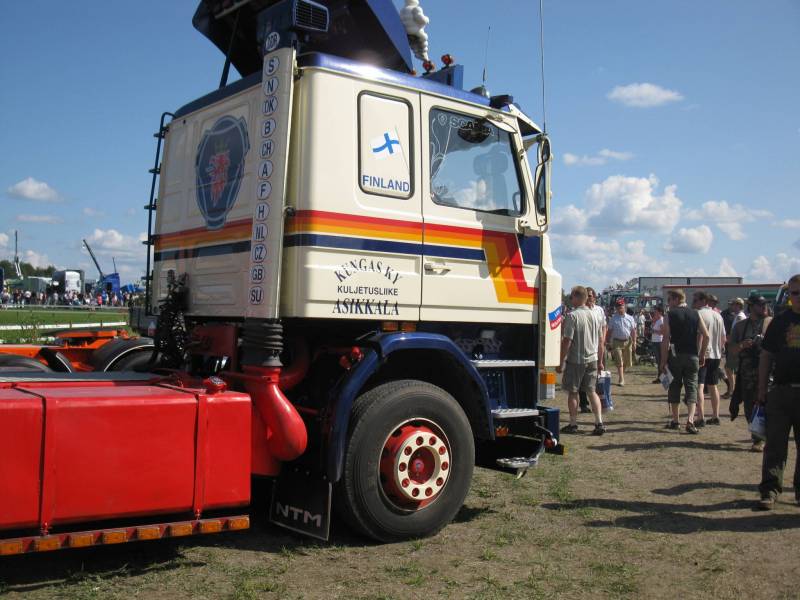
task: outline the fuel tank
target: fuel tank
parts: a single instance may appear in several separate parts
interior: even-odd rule
[[[151,375],[122,373],[81,375],[57,374],[0,378],[0,530],[35,528],[46,531],[61,524],[160,514],[189,513],[197,517],[205,510],[246,505],[250,502],[251,398],[245,393],[176,386]]]

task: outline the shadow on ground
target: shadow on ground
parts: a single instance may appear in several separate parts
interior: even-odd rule
[[[684,436],[679,440],[666,442],[658,441],[642,443],[618,444],[611,444],[599,446],[589,446],[588,449],[602,451],[622,450],[628,452],[649,451],[667,448],[676,448],[733,452],[750,452],[749,447],[729,443],[707,442],[703,442],[685,439],[689,436]]]
[[[754,511],[754,502],[747,500],[734,500],[713,504],[702,505],[686,503],[679,504],[605,499],[598,498],[577,500],[563,503],[541,504],[542,508],[553,510],[571,510],[593,508],[637,514],[605,520],[586,521],[587,526],[600,528],[615,527],[652,532],[678,534],[688,534],[704,531],[747,533],[800,528],[800,510],[790,513],[755,512],[745,516],[717,516],[710,513],[724,511],[750,509]]]
[[[269,523],[265,517],[251,517],[252,523],[250,530],[236,533],[228,533],[180,539],[168,539],[119,545],[57,551],[50,554],[41,553],[4,557],[0,563],[0,596],[11,591],[22,593],[69,583],[120,576],[131,577],[207,565],[205,560],[187,557],[186,550],[201,547],[216,547],[278,555],[287,551],[301,552],[330,547],[362,547],[374,545],[371,541],[354,533],[341,521],[333,519],[330,540],[326,542],[294,534]],[[453,523],[468,523],[497,511],[490,508],[463,505],[454,519]]]

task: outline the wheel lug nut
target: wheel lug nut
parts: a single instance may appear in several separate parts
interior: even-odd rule
[[[425,495],[429,497],[432,493],[432,489],[430,487],[425,489]]]
[[[446,451],[445,447],[443,446],[439,448],[438,452],[440,455],[444,455]]]
[[[436,483],[437,486],[442,486],[444,482],[444,481],[442,477],[438,477],[440,478],[437,478]]]
[[[401,484],[404,488],[408,487],[410,484],[410,480],[408,479],[404,479]]]
[[[434,445],[435,445],[437,441],[436,437],[431,437],[429,441],[429,444],[433,446]]]
[[[419,494],[419,490],[418,488],[414,488],[412,491],[412,496],[417,497]]]
[[[417,446],[419,446],[423,444],[424,442],[424,438],[423,440],[422,436],[418,436],[415,441]]]
[[[410,447],[406,447],[404,450],[404,454],[406,455],[410,455],[412,453],[412,449]]]
[[[443,462],[441,465],[442,470],[447,470],[449,467],[449,463],[447,462]]]
[[[404,463],[400,463],[398,467],[399,471],[402,472],[406,471],[407,465]]]

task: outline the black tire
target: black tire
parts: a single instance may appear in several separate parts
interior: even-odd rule
[[[437,386],[416,380],[399,380],[380,385],[357,398],[353,407],[342,478],[337,484],[335,492],[335,505],[338,513],[352,528],[369,537],[382,542],[391,542],[423,537],[434,534],[451,521],[461,507],[470,487],[475,457],[474,440],[469,422],[463,410],[452,396]],[[404,425],[419,423],[435,425],[447,442],[450,462],[446,483],[430,503],[419,508],[400,506],[386,493],[385,478],[381,472],[381,454],[391,435]]]
[[[11,372],[52,372],[51,368],[35,359],[23,356],[6,354],[0,355],[0,372],[8,373]]]

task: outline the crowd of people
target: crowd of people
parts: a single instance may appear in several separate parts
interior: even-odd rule
[[[30,306],[116,307],[130,306],[138,302],[140,294],[122,292],[118,294],[113,292],[109,293],[105,291],[94,294],[83,294],[73,291],[69,291],[61,293],[57,291],[43,292],[32,292],[28,290],[13,289],[15,290],[3,290],[0,296],[0,305],[4,308],[12,308]]]
[[[695,435],[705,426],[720,426],[721,399],[729,399],[730,420],[736,419],[742,404],[747,424],[753,421],[757,406],[766,413],[766,434],[752,433],[751,451],[763,453],[759,508],[770,509],[781,492],[790,432],[794,429],[795,442],[800,456],[800,277],[799,273],[788,280],[789,305],[773,319],[766,298],[753,294],[746,300],[735,298],[721,311],[716,297],[703,291],[694,292],[689,305],[682,289],[670,289],[667,294],[667,306],[654,308],[649,320],[649,349],[657,367],[654,382],[665,386],[671,416],[665,427]],[[619,386],[625,386],[625,370],[633,366],[638,339],[644,347],[648,320],[644,310],[635,316],[627,313],[624,299],[618,299],[610,316],[596,304],[597,294],[591,287],[575,286],[569,296],[571,308],[565,315],[562,325],[561,360],[556,372],[563,373],[562,388],[568,395],[569,422],[561,428],[562,435],[579,432],[578,410],[594,415],[593,435],[603,435],[606,431],[598,388],[598,375],[604,371],[606,355],[610,354],[617,370]],[[795,499],[800,505],[800,461],[798,457],[794,478]],[[682,426],[680,420],[681,400],[686,408],[686,419]],[[720,394],[720,382],[727,382],[727,392]],[[705,410],[708,396],[710,411]]]

